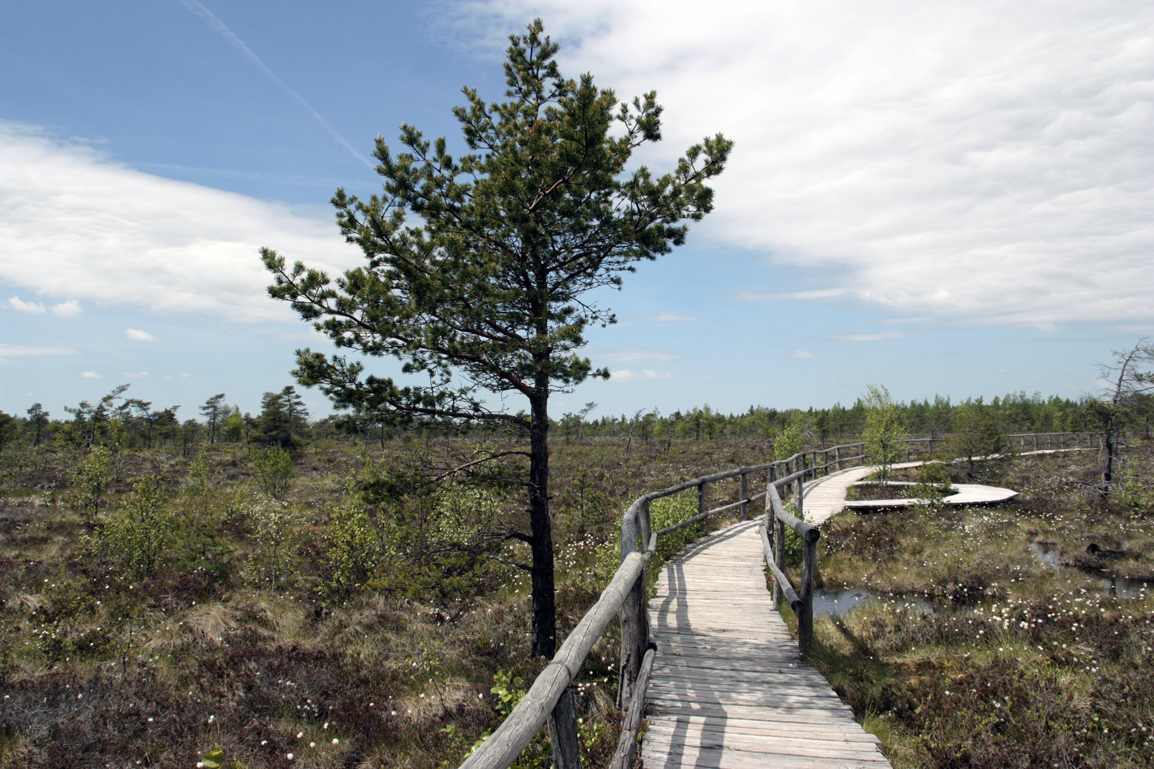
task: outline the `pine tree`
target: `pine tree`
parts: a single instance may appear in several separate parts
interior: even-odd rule
[[[222,412],[224,405],[225,393],[220,393],[209,398],[204,405],[200,407],[200,412],[205,418],[210,430],[210,444],[215,444],[216,427],[223,417]]]
[[[393,356],[404,362],[405,373],[428,373],[428,384],[405,384],[365,373],[362,363],[307,350],[299,351],[294,375],[303,385],[320,386],[339,408],[383,415],[393,419],[428,419],[501,424],[529,433],[527,486],[530,532],[511,535],[528,543],[532,553],[533,655],[552,656],[555,646],[553,550],[548,498],[548,403],[551,393],[566,392],[590,376],[608,377],[579,354],[587,325],[614,323],[614,316],[583,296],[598,287],[618,286],[637,261],[653,259],[685,241],[687,220],[700,220],[712,207],[712,191],[705,182],[721,172],[733,143],[718,135],[690,148],[672,173],[656,176],[645,166],[625,171],[634,148],[660,139],[660,107],[653,92],[622,105],[611,90],[597,88],[590,73],[576,81],[563,78],[554,59],[558,49],[537,19],[523,36],[512,35],[505,69],[508,101],[487,103],[472,89],[463,89],[468,105],[453,109],[469,152],[457,159],[450,155],[444,137],[430,143],[416,128],[404,124],[400,140],[408,150],[395,156],[378,136],[375,153],[386,194],[362,201],[340,189],[332,199],[342,233],[363,250],[368,263],[335,280],[265,249],[261,258],[276,280],[269,294],[286,302],[340,346],[370,356]],[[486,401],[485,394],[516,393],[528,400],[529,415],[500,410],[501,397]],[[409,212],[420,218],[417,226],[406,223]]]
[[[50,415],[48,411],[44,410],[41,403],[34,403],[27,411],[29,421],[33,423],[35,431],[33,447],[39,447],[41,440],[43,428],[48,424]]]

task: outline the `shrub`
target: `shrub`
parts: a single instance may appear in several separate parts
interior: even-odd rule
[[[267,497],[255,499],[244,509],[253,525],[253,535],[261,550],[254,560],[262,579],[276,588],[290,572],[294,556],[293,547],[299,535],[298,529],[301,522],[301,515],[294,507],[285,502]],[[276,448],[268,451],[282,451]]]
[[[917,468],[916,477],[916,483],[911,490],[913,498],[926,501],[931,507],[939,504],[941,499],[952,494],[954,490],[951,485],[951,473],[949,468],[945,463],[938,461],[932,461],[923,464]]]
[[[102,541],[111,555],[119,561],[135,578],[142,579],[154,575],[164,559],[171,555],[178,530],[178,519],[173,513],[160,479],[154,475],[147,475],[136,484],[124,507],[114,515],[102,532]]]
[[[253,479],[260,491],[268,498],[280,498],[287,490],[293,474],[291,453],[285,449],[274,447],[268,448],[255,448],[250,451],[249,456],[253,471]]]
[[[74,485],[79,489],[78,503],[86,524],[94,525],[98,516],[103,494],[111,482],[110,461],[110,452],[107,447],[93,446],[81,461],[73,480]]]
[[[890,466],[902,460],[906,449],[902,410],[891,398],[888,389],[883,386],[870,385],[867,389],[867,395],[864,401],[867,410],[863,436],[870,461],[880,465],[881,482],[889,482]]]
[[[774,458],[778,460],[784,460],[804,450],[804,437],[800,429],[795,425],[789,425],[774,437],[773,442]]]
[[[385,535],[375,524],[360,495],[353,489],[349,489],[344,502],[331,508],[330,517],[323,538],[325,581],[324,590],[330,598],[342,598],[371,579],[390,548]]]

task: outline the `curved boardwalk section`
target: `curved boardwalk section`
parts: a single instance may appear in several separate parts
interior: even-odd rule
[[[715,769],[802,769],[874,769],[891,766],[878,749],[878,739],[864,732],[821,675],[800,660],[796,643],[773,608],[764,574],[764,560],[756,520],[725,528],[685,548],[663,571],[650,610],[658,650],[648,695],[650,714],[641,752],[646,769],[697,767]]]
[[[875,466],[863,466],[840,471],[806,483],[803,492],[803,504],[806,520],[819,526],[835,514],[847,507],[860,510],[883,509],[912,505],[918,500],[904,499],[858,501],[846,502],[847,489],[879,468]],[[978,484],[954,484],[955,494],[942,498],[941,503],[953,505],[988,505],[1002,503],[1018,495],[1015,490]],[[918,461],[893,464],[894,469],[919,466],[924,463]]]

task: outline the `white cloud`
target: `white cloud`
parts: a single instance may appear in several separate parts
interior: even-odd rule
[[[99,373],[91,371],[86,371],[81,374],[81,378],[92,379],[102,379],[103,377]]]
[[[0,343],[0,360],[21,357],[36,357],[75,354],[76,350],[67,347],[55,346],[50,347],[15,345]]]
[[[636,372],[625,369],[624,370],[612,371],[610,381],[615,382],[626,382],[640,380],[653,380],[674,379],[673,373],[668,372],[658,373],[650,369],[646,369]]]
[[[452,4],[454,29],[491,49],[535,15],[546,19],[567,73],[590,71],[624,98],[656,88],[665,110],[664,143],[643,158],[659,168],[690,144],[721,130],[736,143],[729,167],[717,182],[716,208],[699,229],[729,246],[766,252],[775,264],[822,269],[823,286],[794,296],[804,301],[861,301],[905,313],[1046,328],[1073,321],[1154,322],[1148,287],[1154,285],[1153,158],[1148,134],[1153,118],[1154,4],[1138,2],[1015,2],[926,3],[919,0],[871,3],[718,0],[706,14],[691,0],[475,0]]]
[[[155,337],[145,331],[129,328],[125,330],[125,338],[135,341],[155,342],[158,341]]]
[[[65,319],[71,319],[79,316],[84,311],[77,300],[73,299],[52,306],[52,313],[58,317]]]
[[[1007,374],[1014,374],[1018,373],[1017,370],[1002,367],[997,368],[998,373]]]
[[[288,206],[146,174],[113,162],[87,146],[52,139],[36,128],[0,120],[0,243],[0,282],[64,300],[59,314],[66,317],[83,299],[148,311],[206,313],[241,321],[288,320],[295,317],[285,304],[268,299],[265,288],[271,281],[259,261],[260,246],[275,248],[291,263],[296,260],[333,272],[359,262],[359,250],[345,243],[331,222],[294,215]],[[10,299],[9,306],[42,307]]]
[[[677,359],[681,356],[673,351],[655,348],[631,347],[622,347],[620,348],[590,348],[585,351],[593,361],[604,360],[616,363],[635,363],[648,361],[660,363],[666,363]]]
[[[865,333],[854,333],[830,335],[829,338],[834,340],[853,344],[864,343],[869,343],[910,337],[910,334],[894,331],[887,332]]]
[[[9,300],[9,306],[13,309],[20,312],[31,314],[41,314],[47,311],[43,304],[31,302],[25,302],[21,300],[16,296],[12,296]]]
[[[802,350],[798,348],[790,357],[801,359],[805,359],[812,358],[813,354]]]
[[[674,313],[663,313],[654,315],[638,316],[629,319],[640,321],[653,321],[665,323],[673,323],[692,322],[700,319],[696,316],[691,316]]]
[[[133,373],[123,372],[123,376],[136,379],[148,377],[148,371]]]

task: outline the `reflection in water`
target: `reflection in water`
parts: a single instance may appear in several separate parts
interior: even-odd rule
[[[922,600],[887,596],[860,588],[833,592],[815,590],[813,597],[813,616],[828,616],[845,614],[854,608],[869,601],[879,601],[911,608],[923,614],[932,614],[936,611],[932,603]],[[1112,597],[1125,598],[1144,598],[1154,591],[1154,586],[1143,581],[1102,575],[1068,566],[1062,562],[1059,550],[1047,548],[1035,542],[1029,548],[1040,561],[1056,573],[1068,570],[1088,574],[1099,584],[1102,591]]]
[[[923,614],[934,614],[934,608],[930,603],[916,599],[896,598],[880,595],[871,591],[862,589],[851,589],[837,592],[815,591],[813,595],[813,616],[824,616],[841,615],[868,601],[881,601],[889,603],[908,606]]]
[[[1130,598],[1143,598],[1151,591],[1151,587],[1144,581],[1110,576],[1101,576],[1090,571],[1068,566],[1061,561],[1060,550],[1045,548],[1041,543],[1034,543],[1029,548],[1043,564],[1053,569],[1055,573],[1060,573],[1063,569],[1077,571],[1092,576],[1101,586],[1102,591],[1113,597]]]
[[[1061,567],[1060,555],[1060,551],[1056,549],[1044,549],[1040,543],[1033,543],[1030,547],[1031,552],[1044,564],[1051,567],[1056,571]]]

